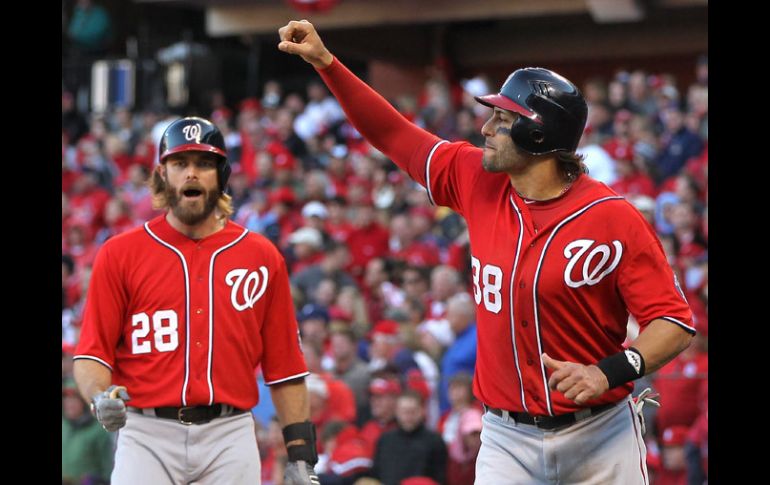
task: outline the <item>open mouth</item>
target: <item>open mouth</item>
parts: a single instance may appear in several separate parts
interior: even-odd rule
[[[198,197],[202,196],[203,192],[201,190],[195,189],[187,189],[182,192],[182,193],[185,198],[192,199],[198,198]]]

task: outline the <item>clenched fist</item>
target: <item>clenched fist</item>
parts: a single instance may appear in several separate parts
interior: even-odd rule
[[[314,26],[305,19],[298,21],[291,21],[279,30],[280,43],[278,45],[279,50],[292,54],[298,55],[317,69],[322,69],[327,67],[333,62],[333,56],[324,45]]]
[[[112,385],[108,389],[101,393],[97,394],[92,398],[91,405],[92,411],[105,430],[111,432],[116,431],[125,425],[127,417],[127,410],[125,404],[130,398],[125,387]]]

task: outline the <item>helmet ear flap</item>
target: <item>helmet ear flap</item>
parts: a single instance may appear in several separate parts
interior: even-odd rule
[[[220,192],[224,192],[232,170],[230,164],[223,160],[218,163],[218,172]]]
[[[545,139],[545,133],[541,130],[537,128],[530,130],[530,137],[534,143],[538,144],[542,144]]]

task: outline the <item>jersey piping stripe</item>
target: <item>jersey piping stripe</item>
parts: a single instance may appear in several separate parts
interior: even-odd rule
[[[77,355],[73,356],[73,360],[83,359],[92,360],[96,361],[107,367],[113,372],[113,368],[103,360],[97,357],[89,355],[81,354],[83,355]]]
[[[156,235],[149,227],[149,221],[144,224],[145,229],[151,237],[166,247],[172,250],[181,260],[184,273],[185,283],[185,309],[186,331],[185,358],[185,374],[181,397],[182,406],[187,406],[186,393],[189,380],[190,322],[190,299],[189,274],[185,258],[179,250]]]
[[[540,365],[546,397],[548,415],[553,416],[552,402],[546,374],[545,367],[542,361],[542,354],[543,352],[539,318],[537,292],[538,281],[542,266],[543,260],[551,242],[560,229],[567,223],[578,217],[597,204],[611,200],[619,200],[624,198],[619,196],[611,196],[594,201],[561,221],[553,230],[549,236],[545,244],[538,262],[533,283],[533,303],[538,346],[538,355],[540,359]]]
[[[525,412],[529,412],[526,402],[522,375],[519,363],[518,355],[515,336],[513,303],[513,294],[514,282],[523,236],[524,227],[520,210],[511,195],[510,201],[515,210],[518,217],[520,229],[515,258],[511,275],[509,293],[509,306],[510,316],[511,338],[514,355],[514,359],[520,385],[521,401],[524,408]]]
[[[668,321],[677,325],[681,327],[689,333],[690,333],[694,335],[696,334],[696,329],[674,318],[666,316],[660,317],[660,318],[667,321]]]
[[[368,458],[354,458],[342,463],[331,462],[330,467],[335,474],[341,475],[357,468],[371,468],[373,465],[373,461]]]
[[[310,372],[306,371],[307,372],[300,373],[295,375],[280,379],[268,382],[265,382],[265,385],[271,385],[291,380],[306,376],[310,374]]]
[[[632,406],[632,402],[626,402],[631,415],[632,424],[634,428],[634,434],[639,452],[639,462],[641,474],[642,474],[643,482],[645,485],[649,485],[648,478],[645,472],[645,459],[642,452],[642,446],[640,442],[640,436],[637,429],[637,416],[635,411]]]
[[[427,158],[425,169],[425,173],[426,187],[429,200],[432,205],[436,205],[432,195],[430,180],[430,165],[432,157],[439,146],[444,143],[450,143],[446,140],[441,140],[434,145],[429,154]]]
[[[210,395],[209,405],[213,405],[214,401],[214,393],[212,377],[213,359],[213,337],[214,307],[214,281],[213,277],[214,273],[214,262],[218,254],[240,242],[248,233],[248,229],[244,229],[244,231],[233,241],[215,251],[211,257],[209,269],[209,342],[208,361],[207,376]]]

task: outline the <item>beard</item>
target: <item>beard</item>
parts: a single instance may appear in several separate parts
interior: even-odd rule
[[[506,173],[519,172],[527,168],[532,162],[529,155],[521,150],[513,143],[508,143],[498,146],[494,150],[484,149],[482,160],[482,165],[485,171],[493,173],[504,172]]]
[[[198,224],[208,218],[217,206],[217,202],[219,198],[219,193],[218,189],[206,191],[200,186],[195,184],[187,184],[178,189],[171,186],[166,180],[165,195],[172,212],[176,218],[186,225],[192,226]],[[183,192],[192,189],[199,190],[202,194],[202,198],[195,201],[185,200]]]

